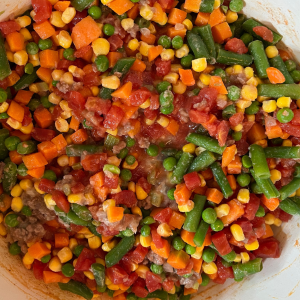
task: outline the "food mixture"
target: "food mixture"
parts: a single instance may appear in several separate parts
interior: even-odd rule
[[[0,233],[8,243],[10,254],[21,257],[24,267],[32,271],[36,279],[47,283],[58,283],[59,287],[89,300],[105,294],[115,300],[155,298],[163,300],[187,299],[211,281],[222,285],[229,278],[239,281],[262,270],[262,260],[266,258],[280,258],[280,242],[273,235],[273,229],[300,212],[300,72],[288,52],[276,47],[283,37],[257,21],[242,14],[243,0],[100,0],[32,0],[33,9],[14,19],[0,23],[0,175]]]

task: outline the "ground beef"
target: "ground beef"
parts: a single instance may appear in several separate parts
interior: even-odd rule
[[[137,202],[137,206],[141,208],[143,208],[147,210],[151,208],[152,206],[151,202],[151,198],[149,195],[145,200],[139,201]]]
[[[149,261],[155,263],[153,264],[162,265],[165,263],[165,259],[152,251],[153,250],[150,250],[147,255],[146,257]]]
[[[181,108],[178,113],[181,123],[188,123],[189,121],[189,115],[186,111],[185,109]]]
[[[163,265],[163,268],[164,272],[168,273],[172,273],[174,271],[173,267],[168,263],[166,261]]]
[[[180,277],[180,284],[185,286],[185,288],[192,288],[199,278],[199,274],[198,274],[194,272],[195,273],[191,276],[187,278],[183,277]]]
[[[4,162],[0,162],[0,179],[2,179],[4,167],[5,167],[5,163]]]
[[[140,148],[148,148],[150,146],[150,142],[148,138],[145,138],[143,137],[139,139],[138,142]]]
[[[113,149],[112,150],[114,154],[119,154],[122,149],[126,147],[126,143],[123,141],[119,142],[117,145],[113,146]]]

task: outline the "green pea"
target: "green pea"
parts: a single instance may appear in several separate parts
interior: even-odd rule
[[[173,157],[169,157],[165,159],[164,159],[163,163],[163,167],[164,167],[166,171],[172,171],[175,167],[177,163],[177,160]]]
[[[161,81],[156,87],[157,90],[160,94],[166,91],[171,89],[172,87],[170,83],[166,81]]]
[[[265,215],[265,211],[263,207],[261,206],[260,205],[255,215],[257,217],[264,217]]]
[[[71,263],[67,263],[62,266],[62,271],[63,275],[67,277],[71,277],[75,274],[75,270],[73,265]]]
[[[45,50],[50,49],[53,45],[53,43],[51,39],[41,39],[38,41],[38,45],[40,49],[41,50]]]
[[[230,105],[223,109],[222,114],[223,119],[224,119],[228,120],[230,117],[236,113],[236,109],[235,105],[231,104],[233,105]]]
[[[148,155],[154,157],[158,155],[159,149],[157,145],[151,144],[147,149],[146,151]]]
[[[233,132],[232,134],[232,138],[236,141],[240,141],[242,137],[242,132]]]
[[[49,108],[53,106],[54,105],[50,102],[49,101],[47,96],[42,96],[40,100],[42,105],[46,108],[48,109]]]
[[[158,274],[158,275],[163,273],[163,266],[155,264],[151,264],[150,268],[153,273]]]
[[[150,226],[148,225],[144,225],[143,227],[142,225],[141,231],[141,235],[145,237],[149,236],[151,232]]]
[[[207,274],[203,273],[201,275],[202,279],[202,283],[199,285],[203,286],[207,286],[209,284],[210,280],[210,279]]]
[[[115,27],[113,25],[109,24],[105,24],[103,27],[103,33],[108,36],[112,36],[113,35],[115,31]]]
[[[126,181],[130,181],[132,177],[132,174],[130,170],[128,169],[122,169],[120,173],[120,176],[121,180]]]
[[[94,19],[99,19],[101,17],[102,13],[102,11],[100,7],[98,6],[94,6],[96,5],[92,6],[88,9],[88,14]]]
[[[148,28],[150,25],[150,21],[147,20],[141,17],[137,17],[135,20],[135,23],[141,28]]]
[[[175,250],[179,251],[183,249],[184,248],[186,244],[182,239],[182,238],[178,236],[174,238],[172,242],[172,246],[173,246]]]
[[[41,104],[41,103],[38,99],[34,98],[32,98],[28,104],[28,106],[31,111],[35,111]]]
[[[167,193],[168,198],[171,200],[175,200],[174,194],[175,190],[175,188],[171,188],[173,189],[169,189]]]
[[[43,178],[54,181],[55,182],[57,181],[57,177],[54,171],[52,170],[45,170],[44,174],[42,178]]]
[[[73,251],[74,255],[78,257],[79,257],[79,256],[84,248],[86,248],[82,245],[79,245],[75,246],[75,247]]]
[[[244,168],[251,168],[252,166],[252,162],[249,156],[248,155],[244,155],[242,158],[242,164]]]
[[[233,85],[229,87],[228,88],[228,98],[233,101],[235,101],[239,99],[240,97],[241,90],[237,86]]]
[[[13,151],[17,150],[17,146],[21,141],[19,137],[15,136],[11,136],[7,138],[4,143],[6,147],[9,151]]]
[[[74,55],[75,50],[71,48],[67,48],[69,49],[65,49],[63,53],[63,56],[66,60],[75,61],[76,57]]]
[[[125,19],[129,17],[128,16],[126,12],[124,14],[116,16],[120,19],[121,22],[124,18]]]
[[[213,224],[217,219],[217,215],[214,209],[212,208],[206,208],[202,213],[202,217],[205,222],[209,224]]]
[[[170,105],[166,106],[161,106],[160,109],[161,113],[167,115],[171,114],[173,112],[174,108],[174,106],[172,102]]]
[[[26,50],[29,55],[33,55],[37,54],[39,50],[39,46],[34,42],[31,42],[26,45]]]
[[[132,138],[128,136],[127,138],[126,136],[126,143],[127,147],[133,147],[134,146],[136,142],[135,143],[135,139]]]
[[[58,82],[59,84],[59,81],[54,80],[53,79],[52,84],[55,88]]]
[[[37,146],[35,141],[31,140],[26,141],[22,142],[17,145],[17,152],[22,155],[25,155],[30,154],[36,151],[37,150]]]
[[[128,165],[133,165],[135,163],[136,159],[133,155],[130,155],[126,157],[125,160]]]
[[[230,10],[234,12],[239,12],[243,9],[244,5],[244,4],[243,0],[231,0],[230,4],[229,5]]]
[[[104,72],[108,70],[109,66],[109,62],[108,58],[104,55],[100,55],[96,57],[95,62],[97,69],[100,72]]]
[[[118,158],[123,159],[128,155],[129,150],[127,148],[123,148],[119,153],[117,156]]]
[[[193,61],[194,57],[192,54],[188,54],[188,55],[181,58],[181,65],[185,68],[191,68],[192,64],[192,59]]]
[[[25,207],[24,205],[21,211],[24,215],[28,217],[32,215],[32,212],[29,206],[25,205]]]
[[[148,216],[147,216],[141,221],[141,225],[150,225],[156,222],[155,221],[153,218],[154,217]]]
[[[297,66],[297,64],[292,60],[288,60],[286,61],[285,62],[286,67],[288,71],[288,72],[292,72],[292,71],[296,70]]]
[[[250,184],[251,178],[249,174],[239,174],[237,177],[237,181],[240,186],[243,187],[248,186]]]
[[[16,219],[18,219],[18,215],[14,214],[8,214],[7,216],[6,214],[5,221],[6,225],[9,227],[15,227],[19,225],[19,221]]]
[[[280,123],[288,123],[293,119],[294,115],[293,111],[289,108],[281,108],[277,113],[276,115],[277,119]]]
[[[218,232],[224,229],[224,225],[222,221],[223,220],[218,219],[212,224],[211,225],[211,229],[216,232]]]
[[[120,174],[120,170],[117,166],[110,164],[105,164],[103,168],[104,173],[106,171],[112,172],[111,173],[119,175]]]
[[[18,167],[17,171],[18,175],[23,176],[27,176],[27,172],[28,170],[24,163],[21,163]]]
[[[21,252],[21,247],[17,244],[19,243],[15,242],[11,244],[9,248],[9,253],[12,255],[19,255]]]
[[[121,230],[122,235],[126,237],[129,237],[135,234],[134,233],[130,228],[128,228],[126,229],[122,231]]]
[[[185,249],[186,253],[190,255],[193,255],[196,251],[196,247],[194,247],[188,244],[186,244]]]
[[[253,193],[258,194],[262,194],[262,190],[261,189],[256,182],[252,182],[251,185],[251,189]]]
[[[291,72],[291,75],[293,79],[296,83],[299,83],[300,81],[300,71],[299,70],[295,70]]]
[[[206,247],[203,251],[202,257],[203,261],[205,261],[206,263],[210,263],[215,260],[214,259],[216,254],[215,250],[209,247]]]
[[[248,115],[253,115],[258,113],[259,109],[259,102],[257,101],[253,101],[250,106],[245,109],[245,113]]]
[[[51,255],[49,254],[41,258],[41,262],[44,263],[48,263],[51,259]]]
[[[165,35],[162,35],[158,40],[158,45],[160,45],[164,48],[167,49],[171,47],[171,38]]]
[[[227,81],[227,77],[226,73],[223,69],[219,68],[215,68],[217,69],[213,70],[211,74],[214,76],[220,76],[224,83],[225,82]]]
[[[175,36],[172,40],[172,47],[175,49],[180,49],[183,45],[183,40],[181,36]]]
[[[25,65],[24,72],[27,74],[32,74],[34,70],[33,64],[32,63],[28,63]]]

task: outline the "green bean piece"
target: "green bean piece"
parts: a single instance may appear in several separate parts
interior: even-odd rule
[[[294,83],[294,79],[293,78],[290,74],[284,62],[280,56],[280,54],[269,60],[272,67],[276,68],[284,75],[285,79],[286,79],[284,83],[287,84],[292,84]]]
[[[205,152],[200,153],[200,155],[195,158],[194,159],[187,172],[188,173],[194,172],[194,171],[198,172],[204,170],[208,167],[214,162],[216,161],[216,157],[215,156],[212,152],[208,151],[203,151]]]
[[[71,3],[74,8],[78,11],[81,12],[90,5],[93,1],[94,0],[72,0]]]
[[[295,192],[296,192],[296,190],[300,188],[300,178],[293,178],[293,180],[289,183],[281,188],[279,191],[280,195],[280,199],[283,200],[285,199]]]
[[[210,225],[205,222],[206,221],[201,220],[200,225],[198,227],[193,240],[197,247],[202,247],[203,243],[204,243],[205,237],[210,226]]]
[[[75,203],[72,203],[71,206],[71,208],[77,216],[81,219],[85,221],[90,221],[92,219],[92,215],[88,208],[85,206],[80,205]]]
[[[92,233],[93,234],[96,236],[100,237],[101,239],[101,235],[102,234],[98,233],[97,228],[92,222],[89,222],[88,226],[87,226],[88,228]]]
[[[4,39],[2,33],[0,33],[0,66],[1,64],[0,71],[0,80],[2,80],[9,76],[11,74],[11,70],[7,57],[5,48],[5,44]]]
[[[219,256],[227,262],[230,263],[234,261],[236,257],[236,255],[235,251],[232,250],[231,252],[223,256],[221,255],[220,254],[217,250],[214,244],[212,243],[209,247],[215,250]]]
[[[249,44],[249,51],[252,56],[253,56],[255,65],[257,72],[259,78],[264,79],[268,78],[267,71],[265,70],[270,67],[268,59],[265,52],[264,46],[262,42],[258,40],[256,40]]]
[[[25,89],[30,86],[29,85],[33,83],[37,80],[38,76],[37,76],[36,72],[39,67],[35,67],[33,73],[31,74],[24,74],[17,83],[13,86],[16,91],[18,91],[22,89]]]
[[[247,54],[239,54],[221,49],[219,49],[216,60],[218,64],[219,63],[229,65],[241,65],[245,67],[249,66],[252,64],[253,60],[252,56]]]
[[[256,177],[260,178],[261,179],[267,179],[271,176],[266,157],[264,150],[261,146],[256,144],[252,144],[249,148],[249,151],[254,170]]]
[[[209,25],[201,26],[198,31],[207,49],[210,56],[209,62],[211,63],[215,63],[216,61],[216,57],[217,55],[214,41],[211,29],[211,26],[208,24]],[[202,5],[203,1],[201,4],[201,8],[202,6]]]
[[[262,84],[258,85],[258,95],[260,96],[264,96],[274,98],[286,97],[290,97],[293,99],[299,99],[300,97],[300,85],[296,84],[275,84],[277,85],[271,84]]]
[[[194,133],[192,133],[187,136],[186,140],[189,142],[201,147],[205,148],[205,149],[215,153],[222,154],[226,148],[226,146],[220,147],[218,141],[210,137]]]
[[[187,39],[189,47],[191,48],[194,54],[195,58],[205,58],[210,59],[210,56],[205,44],[200,36],[191,32],[188,32],[187,35]]]
[[[69,221],[70,222],[76,225],[84,226],[88,226],[89,223],[86,221],[85,221],[82,219],[77,215],[76,215],[74,211],[71,210],[67,213],[67,217]]]
[[[233,32],[232,32],[234,37],[238,38],[242,37],[241,36],[244,32],[242,26],[242,25],[246,19],[246,16],[243,14],[238,14],[238,18],[236,22],[229,24],[232,25],[235,27]]]
[[[262,262],[262,258],[257,258],[255,259],[250,261],[246,263],[239,263],[235,265],[232,266],[234,275],[234,279],[237,281],[240,281],[245,277],[259,272],[262,271],[263,267]]]
[[[183,179],[183,177],[190,166],[193,160],[194,156],[191,154],[187,152],[183,152],[178,162],[170,180],[172,184],[179,184]]]
[[[192,211],[186,213],[186,218],[183,227],[186,230],[190,232],[196,232],[201,218],[202,212],[206,203],[206,196],[195,194],[193,201],[194,201],[194,207]]]
[[[288,60],[284,62],[288,72],[292,72],[292,71],[296,70],[297,66],[296,62],[295,62],[292,60]]]
[[[214,8],[214,0],[202,0],[200,7],[200,12],[208,13],[212,13],[212,12]]]
[[[135,236],[133,235],[129,237],[124,237],[105,257],[106,267],[111,267],[119,262],[122,258],[125,255],[131,250],[134,244],[135,240]]]
[[[120,142],[120,139],[119,138],[114,136],[110,134],[108,134],[105,140],[104,145],[107,149],[112,150],[112,148]]]
[[[2,182],[3,188],[6,193],[10,193],[11,190],[16,183],[17,181],[17,165],[14,163],[10,161],[6,163],[4,167],[3,174]]]
[[[97,286],[102,287],[106,286],[105,285],[105,268],[102,264],[98,263],[93,263],[91,267],[92,272],[95,278],[95,280],[97,284]]]
[[[37,150],[37,146],[36,142],[32,140],[27,140],[29,141],[25,141],[18,144],[17,148],[17,152],[22,155],[25,155],[30,154],[36,151]]]
[[[276,147],[268,147],[264,148],[265,154],[267,158],[275,158],[292,159],[296,159],[300,158],[300,147],[282,147],[278,146]]]
[[[214,163],[210,165],[210,167],[215,177],[217,182],[220,187],[225,198],[228,199],[233,193],[233,192],[227,179],[219,163],[218,162],[214,162]]]
[[[289,198],[286,198],[286,199],[280,202],[279,207],[281,209],[287,213],[293,215],[300,215],[300,206],[295,202]]]
[[[103,150],[103,146],[95,145],[70,145],[66,147],[66,152],[67,156],[72,156],[79,157],[84,153],[82,152],[86,152],[86,154],[91,154],[102,153],[104,149]]]
[[[147,294],[149,295],[146,296],[147,300],[149,298],[157,298],[163,300],[167,300],[168,298],[168,293],[165,291],[161,290],[157,290],[155,291]]]
[[[244,33],[241,37],[240,39],[243,41],[246,46],[248,46],[252,41],[253,43],[253,36],[247,33]]]
[[[81,296],[85,299],[87,300],[91,300],[93,297],[93,292],[84,284],[75,280],[71,279],[68,283],[58,283],[59,286],[61,290],[66,291],[68,291],[74,294]]]
[[[19,243],[15,242],[11,244],[9,248],[9,253],[12,255],[19,255],[21,252],[21,247],[17,244]]]

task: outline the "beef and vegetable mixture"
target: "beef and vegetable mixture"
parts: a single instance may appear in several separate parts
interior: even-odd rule
[[[115,300],[157,298],[164,300],[187,299],[211,281],[222,284],[229,278],[239,281],[262,270],[263,258],[280,258],[280,243],[273,235],[273,229],[300,213],[300,72],[288,52],[275,46],[283,37],[259,22],[242,14],[243,0],[100,0],[32,0],[32,8],[20,17],[0,23],[0,161],[1,184],[0,207],[0,234],[7,240],[10,254],[21,256],[24,266],[32,271],[36,278],[48,284],[57,282],[60,288],[88,299],[97,298],[104,293]]]

